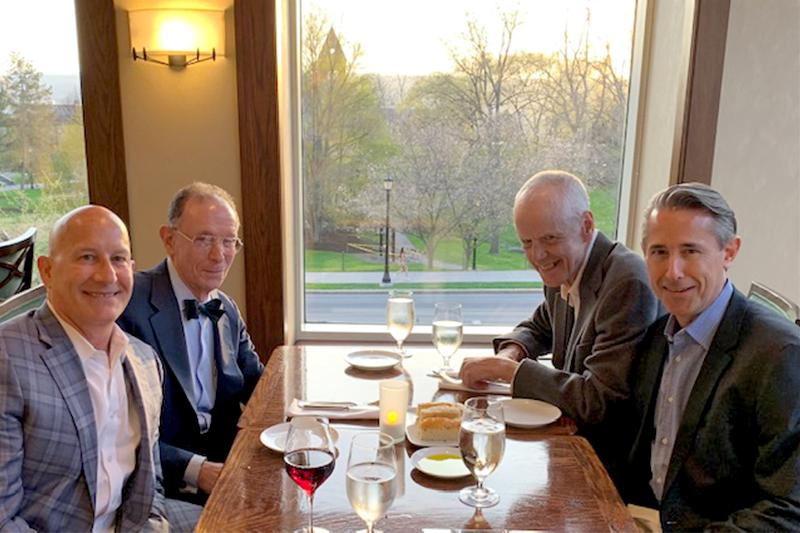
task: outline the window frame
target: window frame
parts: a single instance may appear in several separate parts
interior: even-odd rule
[[[280,2],[277,28],[279,54],[277,69],[280,73],[278,87],[281,153],[285,156],[282,162],[282,186],[285,200],[282,214],[285,231],[284,266],[284,286],[287,305],[284,313],[288,343],[300,341],[363,342],[390,342],[385,325],[356,324],[352,323],[331,324],[305,323],[305,290],[304,283],[305,267],[303,239],[303,203],[301,166],[300,95],[301,79],[300,54],[300,0]],[[647,75],[647,37],[650,31],[653,7],[651,0],[637,0],[634,18],[630,83],[627,108],[621,178],[617,208],[617,240],[625,240],[638,213],[631,213],[638,177],[636,172],[641,134],[641,118],[644,113],[644,101],[642,87]],[[498,335],[508,332],[515,324],[504,326],[464,326],[464,345],[487,344]],[[406,343],[430,343],[431,325],[417,324]],[[519,321],[525,320],[528,316],[519,316]]]

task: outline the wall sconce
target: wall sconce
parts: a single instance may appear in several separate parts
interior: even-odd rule
[[[129,12],[129,26],[133,60],[139,59],[166,65],[176,69],[182,69],[189,65],[209,60],[216,60],[217,55],[225,56],[224,11],[198,10],[151,9]]]

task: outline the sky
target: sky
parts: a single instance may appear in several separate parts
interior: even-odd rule
[[[599,53],[604,53],[606,44],[610,44],[616,69],[629,69],[635,0],[404,0],[396,1],[358,0],[303,0],[303,12],[322,12],[338,33],[344,36],[346,53],[348,44],[360,43],[364,54],[359,64],[361,72],[411,75],[450,70],[451,62],[448,49],[462,41],[468,15],[485,27],[490,43],[497,43],[502,30],[499,12],[520,11],[522,23],[512,38],[512,49],[551,53],[562,47],[565,27],[573,38],[579,36],[586,25],[587,7],[591,10],[589,44]]]
[[[40,71],[46,74],[79,74],[79,66],[76,27],[75,23],[74,0],[0,0],[0,73],[5,72],[9,64],[9,54],[13,51],[20,53]]]
[[[458,42],[466,27],[467,13],[484,25],[490,37],[499,35],[500,29],[498,11],[520,10],[523,22],[516,32],[512,45],[515,50],[552,52],[562,45],[564,28],[568,28],[571,35],[579,35],[584,28],[587,7],[591,8],[590,44],[597,50],[604,50],[606,43],[610,44],[617,69],[628,69],[635,0],[302,0],[302,11],[317,10],[325,14],[336,30],[344,36],[346,43],[360,43],[364,52],[359,70],[365,72],[414,75],[451,69],[448,49]],[[31,61],[37,69],[46,74],[79,74],[74,7],[74,0],[0,0],[0,72],[7,70],[9,53],[16,50]]]

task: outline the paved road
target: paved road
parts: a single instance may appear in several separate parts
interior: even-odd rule
[[[500,282],[504,281],[517,282],[527,282],[540,281],[541,277],[536,271],[528,269],[526,270],[483,271],[413,271],[403,274],[392,271],[391,276],[392,281],[398,283],[433,283],[456,282]],[[382,278],[384,272],[305,272],[305,283],[373,283],[377,286]]]
[[[438,302],[448,302],[461,303],[463,307],[463,316],[465,325],[494,325],[511,326],[528,317],[543,299],[543,293],[539,291],[507,290],[506,291],[419,291],[414,294],[417,324],[431,324],[433,315],[434,304]],[[313,291],[306,294],[306,313],[308,322],[385,324],[386,291]]]

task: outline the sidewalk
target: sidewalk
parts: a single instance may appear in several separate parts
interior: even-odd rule
[[[527,270],[489,271],[437,271],[433,272],[417,271],[412,271],[405,274],[395,271],[389,272],[393,283],[433,283],[456,282],[528,282],[541,281],[539,274],[531,268]],[[306,283],[363,283],[367,284],[380,283],[383,276],[383,271],[376,272],[306,272],[305,277]]]

